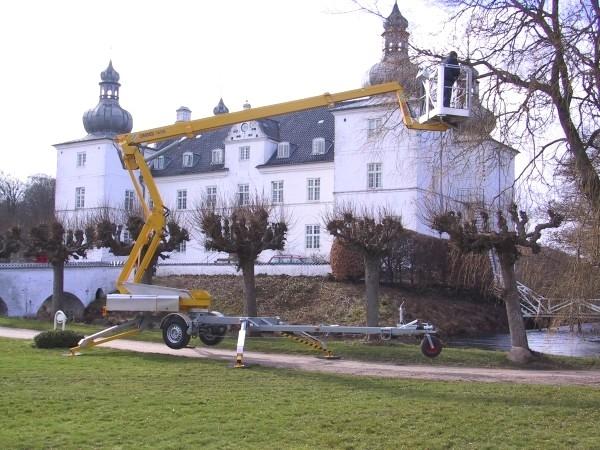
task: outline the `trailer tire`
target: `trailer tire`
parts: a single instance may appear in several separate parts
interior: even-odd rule
[[[203,333],[199,333],[198,337],[205,345],[210,346],[214,346],[218,344],[223,340],[225,335],[227,331],[227,327],[222,325],[218,326],[214,326],[210,327]]]
[[[443,346],[441,341],[438,337],[433,335],[429,335],[433,348],[430,344],[427,336],[423,338],[420,345],[422,354],[427,357],[431,358],[435,358],[441,353]]]
[[[177,316],[173,316],[166,319],[162,328],[164,344],[173,349],[181,349],[188,345],[191,336],[188,333],[188,325],[182,317]]]

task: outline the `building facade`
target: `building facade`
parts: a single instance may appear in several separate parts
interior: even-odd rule
[[[171,261],[210,262],[224,256],[203,250],[202,236],[193,226],[193,210],[202,203],[247,202],[257,196],[272,202],[275,213],[283,215],[290,226],[285,253],[327,260],[332,241],[324,226],[324,219],[336,206],[347,205],[376,211],[383,208],[401,217],[407,228],[426,234],[433,233],[427,225],[426,211],[431,205],[452,200],[465,204],[501,206],[512,197],[515,152],[489,138],[491,114],[473,102],[474,118],[467,124],[443,133],[408,130],[402,123],[401,112],[384,96],[260,120],[247,122],[205,133],[183,141],[166,154],[152,161],[152,170],[165,204],[180,216],[191,233],[193,239],[173,255]],[[84,138],[55,145],[57,152],[56,214],[74,218],[82,218],[102,208],[117,211],[134,208],[136,199],[128,174],[122,167],[119,154],[112,140],[115,135],[132,131],[132,117],[119,104],[119,75],[110,64],[101,75],[99,104],[82,117],[87,134]],[[408,23],[396,6],[384,22],[382,59],[369,70],[369,84],[396,80],[406,88],[410,108],[414,111],[419,105],[418,69],[408,58]],[[177,110],[176,121],[191,121],[191,110],[183,106]],[[228,113],[228,109],[221,98],[214,110],[214,114]],[[91,258],[111,259],[110,253],[98,251]],[[159,151],[163,144],[149,147],[148,152]],[[263,261],[269,260],[270,254],[260,255]]]

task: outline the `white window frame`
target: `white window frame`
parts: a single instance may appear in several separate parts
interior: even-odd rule
[[[314,138],[312,142],[312,154],[315,155],[320,155],[325,154],[325,139],[322,137],[317,137],[319,138]]]
[[[250,199],[250,197],[249,184],[238,184],[238,205],[241,206],[245,206],[249,205]]]
[[[192,167],[193,165],[193,153],[191,152],[184,152],[182,156],[182,166],[185,167]]]
[[[165,165],[165,156],[163,155],[159,155],[154,161],[154,169],[159,170],[160,170],[164,169]]]
[[[122,242],[128,244],[132,242],[132,237],[130,232],[128,229],[124,229],[122,235]]]
[[[176,203],[176,209],[179,210],[186,210],[187,208],[187,189],[179,189],[181,190],[177,190]]]
[[[135,198],[135,194],[133,190],[125,190],[124,201],[124,207],[125,211],[133,211],[134,207]]]
[[[382,163],[367,163],[367,189],[371,190],[380,189],[382,188]]]
[[[182,253],[186,253],[187,247],[187,241],[184,240],[180,242],[176,250],[177,252]]]
[[[250,158],[250,146],[240,146],[239,149],[239,160],[242,161],[248,161]]]
[[[283,158],[289,158],[290,154],[290,143],[288,142],[279,142],[277,145],[277,157],[278,159]]]
[[[206,189],[206,206],[210,208],[214,208],[216,206],[217,200],[217,186],[207,186]]]
[[[368,119],[367,126],[367,137],[370,138],[377,136],[380,134],[383,126],[383,122],[382,118],[370,118],[372,119]]]
[[[76,187],[75,200],[75,209],[81,209],[85,208],[85,187]]]
[[[284,201],[284,181],[282,180],[271,181],[272,204],[282,204]]]
[[[211,163],[212,165],[223,164],[224,159],[223,150],[224,149],[216,148],[218,149],[213,149],[211,152]]]
[[[81,151],[83,152],[77,152],[77,154],[76,167],[81,168],[86,166],[86,164],[87,156],[85,151]]]
[[[307,178],[307,201],[320,201],[320,178]]]
[[[306,249],[316,250],[320,249],[320,224],[310,224],[305,226],[305,245]]]

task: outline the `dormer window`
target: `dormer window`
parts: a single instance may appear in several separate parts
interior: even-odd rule
[[[325,153],[325,139],[321,137],[313,139],[312,144],[312,154],[315,155],[321,155]]]
[[[289,158],[290,154],[290,143],[288,142],[279,142],[277,146],[277,158]]]
[[[222,164],[223,162],[223,149],[213,149],[211,155],[211,164],[215,165],[216,164]]]
[[[184,153],[183,154],[183,159],[182,163],[183,167],[192,167],[193,163],[193,153],[191,152],[186,152]]]
[[[159,170],[160,170],[164,169],[165,165],[165,156],[163,155],[159,156],[154,160],[154,169]]]

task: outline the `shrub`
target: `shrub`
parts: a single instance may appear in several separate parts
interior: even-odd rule
[[[349,248],[339,241],[339,239],[335,239],[332,245],[330,256],[330,261],[333,277],[338,281],[348,281],[346,280],[356,281],[360,280],[364,275],[364,259],[361,253],[355,250]]]
[[[448,246],[446,240],[424,235],[408,230],[399,240],[391,253],[382,259],[382,280],[401,284],[404,279],[408,279],[411,285],[418,285],[423,287],[434,284],[445,282],[448,269]]]
[[[78,343],[84,336],[71,330],[53,330],[40,333],[34,337],[35,346],[39,348],[68,348],[76,346]]]

